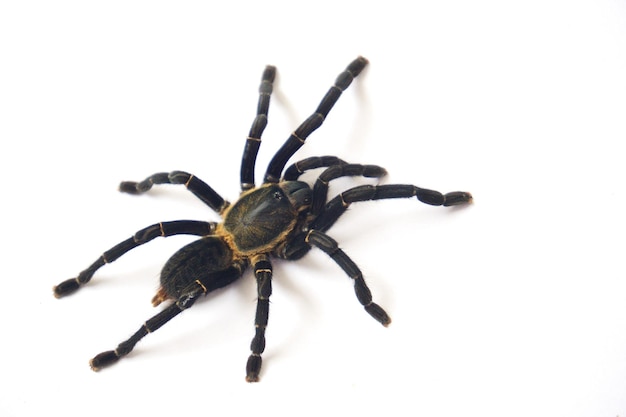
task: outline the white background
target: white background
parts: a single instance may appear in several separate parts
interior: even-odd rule
[[[626,416],[626,273],[624,268],[626,96],[626,3],[617,0],[504,2],[480,0],[437,2],[229,2],[106,1],[3,2],[0,8],[0,119],[2,185],[2,283],[0,367],[1,416],[44,415],[252,415]],[[342,97],[326,121],[296,157],[333,154],[353,162],[380,164],[391,172],[383,183],[410,183],[443,191],[468,190],[476,197],[473,206],[456,210],[425,206],[413,200],[359,203],[329,232],[361,267],[376,299],[394,319],[387,330],[370,318],[357,303],[348,277],[319,250],[297,263],[274,262],[275,278],[262,381],[255,385],[243,381],[253,327],[256,290],[250,275],[201,302],[140,343],[130,357],[99,373],[90,372],[87,359],[125,339],[156,311],[148,303],[158,285],[158,271],[170,254],[190,240],[185,237],[158,239],[100,270],[90,285],[68,299],[54,300],[50,287],[84,269],[106,249],[153,222],[180,219],[219,220],[183,188],[164,186],[138,198],[116,192],[119,180],[139,180],[155,172],[181,169],[197,174],[230,200],[238,198],[240,152],[254,115],[261,72],[266,64],[276,64],[279,72],[257,171],[259,178],[275,150],[313,109],[344,66],[361,53],[372,63]],[[362,181],[336,181],[332,193]]]

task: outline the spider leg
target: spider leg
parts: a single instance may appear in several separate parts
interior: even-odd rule
[[[254,271],[257,283],[257,292],[258,294],[255,320],[255,335],[251,343],[251,354],[248,359],[246,367],[246,380],[249,382],[258,382],[262,363],[261,355],[265,348],[265,331],[267,326],[269,313],[269,301],[272,291],[272,287],[271,283],[272,277],[272,267],[268,257],[265,255],[260,255],[257,260],[253,260]]]
[[[69,279],[60,283],[53,289],[55,297],[59,298],[72,293],[79,289],[81,285],[85,284],[90,281],[96,271],[107,263],[111,263],[129,251],[158,237],[167,237],[180,234],[201,236],[212,235],[215,231],[216,223],[199,221],[185,220],[179,221],[163,222],[149,226],[136,232],[134,236],[117,244],[102,254],[93,264],[83,271],[75,278]]]
[[[310,170],[323,167],[329,167],[335,165],[342,165],[348,163],[334,156],[317,156],[315,157],[310,157],[292,164],[285,171],[284,176],[284,180],[289,181],[293,181],[298,180],[299,177],[307,171]]]
[[[374,165],[345,164],[343,165],[334,165],[327,168],[317,179],[314,185],[313,192],[311,209],[310,210],[312,215],[316,216],[322,211],[327,198],[329,182],[334,179],[345,176],[362,176],[368,178],[379,178],[387,174],[384,168]]]
[[[157,330],[183,311],[191,307],[200,295],[205,294],[208,282],[203,282],[215,280],[219,274],[219,279],[229,278],[233,280],[241,275],[241,269],[235,265],[225,270],[210,274],[196,281],[183,291],[181,295],[176,301],[148,320],[128,339],[119,344],[115,350],[106,351],[99,354],[89,361],[92,370],[97,371],[116,362],[124,356],[130,353],[138,342],[148,334]]]
[[[107,351],[100,353],[90,360],[90,365],[93,371],[97,371],[116,362],[122,357],[126,355],[132,351],[137,342],[150,333],[155,331],[180,313],[185,309],[189,308],[203,292],[202,286],[197,282],[193,287],[184,294],[175,302],[148,320],[128,339],[120,343],[115,350]]]
[[[255,187],[254,174],[256,159],[261,142],[261,136],[268,122],[268,111],[270,102],[270,98],[273,88],[273,82],[275,78],[276,68],[272,66],[267,66],[263,72],[262,79],[259,89],[259,98],[257,108],[257,114],[250,129],[246,142],[243,154],[240,175],[242,192]]]
[[[351,83],[354,78],[360,74],[368,62],[364,57],[358,57],[338,76],[334,84],[329,90],[323,98],[314,113],[308,118],[294,131],[283,145],[274,156],[270,162],[265,175],[264,182],[278,182],[281,176],[282,171],[290,157],[303,145],[307,137],[314,131],[321,126],[324,120],[343,92]]]
[[[371,292],[368,287],[363,278],[362,273],[358,267],[338,246],[337,242],[326,234],[316,230],[310,230],[305,239],[308,244],[318,247],[330,256],[344,271],[350,277],[354,280],[354,288],[358,300],[369,314],[384,326],[388,326],[391,320],[387,313],[377,304],[373,302]]]
[[[426,204],[437,206],[452,206],[466,204],[472,202],[472,195],[468,192],[457,191],[444,194],[437,191],[422,188],[412,185],[392,184],[394,185],[368,185],[358,186],[345,191],[332,199],[326,205],[324,209],[320,214],[311,224],[311,228],[321,231],[327,231],[346,210],[351,204],[355,202],[384,199],[399,198],[410,198],[415,196],[420,201]]]
[[[345,213],[350,205],[355,202],[383,199],[398,198],[408,198],[416,196],[419,200],[427,204],[434,205],[452,206],[470,203],[472,199],[471,193],[458,191],[444,194],[437,191],[420,188],[412,185],[364,185],[349,189],[330,200],[318,216],[311,221],[307,229],[322,233],[328,231],[341,215]],[[306,241],[308,234],[304,232],[295,236],[285,245],[279,248],[274,254],[278,257],[290,260],[296,260],[301,258],[312,248]],[[314,190],[314,199],[322,200],[322,197],[317,197]]]
[[[191,174],[181,171],[173,171],[168,173],[164,172],[154,174],[139,182],[125,181],[120,183],[119,187],[119,191],[131,194],[140,194],[148,191],[156,184],[184,184],[187,189],[216,212],[221,213],[228,207],[229,202],[223,199],[216,191],[203,181]]]

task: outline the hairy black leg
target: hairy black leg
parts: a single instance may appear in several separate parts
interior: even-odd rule
[[[147,321],[127,340],[119,344],[115,350],[102,352],[94,357],[90,362],[91,367],[95,372],[116,362],[122,357],[130,353],[138,342],[148,334],[157,330],[173,318],[193,305],[200,295],[205,294],[217,288],[214,284],[216,282],[234,282],[237,278],[241,276],[242,264],[236,264],[224,270],[206,274],[188,286],[181,294],[176,301],[154,316]]]
[[[351,203],[363,201],[398,198],[410,198],[415,196],[420,201],[427,204],[437,206],[454,206],[468,203],[472,201],[471,193],[458,191],[444,194],[437,191],[422,188],[412,185],[404,185],[396,184],[394,185],[365,185],[352,188],[338,195],[328,202],[319,216],[311,224],[311,228],[321,231],[327,231],[335,222],[347,209]]]
[[[338,76],[334,84],[329,90],[323,98],[314,113],[301,124],[291,135],[270,162],[265,175],[264,182],[278,182],[281,176],[281,172],[292,155],[302,146],[309,135],[314,131],[321,126],[326,117],[341,95],[344,90],[349,86],[354,78],[359,75],[369,61],[362,57],[358,57]]]
[[[257,259],[253,260],[254,271],[257,283],[257,292],[258,294],[255,320],[255,335],[251,343],[251,354],[248,359],[246,367],[246,380],[249,382],[258,382],[262,363],[261,355],[265,348],[265,331],[267,326],[269,313],[269,301],[272,291],[272,287],[271,283],[272,277],[272,267],[268,257],[265,255],[260,255]]]
[[[363,278],[362,273],[358,267],[338,246],[337,242],[327,235],[316,230],[311,230],[307,235],[305,240],[306,242],[319,248],[329,255],[354,281],[354,288],[358,300],[369,314],[383,325],[386,326],[390,324],[391,320],[387,313],[377,304],[373,302],[371,293]]]
[[[131,194],[140,194],[148,191],[156,184],[184,184],[186,188],[202,201],[218,213],[222,213],[224,209],[228,207],[229,203],[222,198],[216,191],[203,181],[191,174],[181,171],[164,172],[153,174],[144,180],[139,182],[125,181],[120,183],[119,187],[119,191]]]
[[[387,174],[384,168],[374,165],[345,164],[343,165],[334,165],[327,168],[317,179],[314,185],[313,192],[311,210],[311,214],[315,216],[321,212],[326,202],[328,192],[329,182],[334,179],[345,176],[362,176],[368,178],[379,178]]]
[[[346,162],[334,156],[317,156],[315,157],[310,157],[297,162],[289,166],[285,171],[284,176],[284,180],[289,181],[299,180],[297,179],[308,170],[336,165],[348,164]]]
[[[255,187],[255,183],[254,174],[256,157],[261,143],[261,136],[268,122],[268,112],[272,90],[276,72],[276,68],[272,66],[267,66],[263,72],[262,79],[259,89],[259,98],[257,108],[257,114],[250,129],[246,142],[243,154],[240,175],[242,192]]]
[[[321,213],[309,224],[308,229],[313,229],[318,232],[326,232],[348,208],[354,202],[395,198],[409,198],[415,196],[421,201],[433,205],[454,206],[468,203],[472,201],[472,195],[467,192],[454,192],[443,194],[437,191],[424,189],[410,185],[364,185],[347,190],[328,202]],[[274,254],[278,257],[290,260],[297,260],[304,256],[312,248],[306,241],[308,233],[304,232],[295,236],[286,244],[280,247]]]
[[[137,232],[130,238],[121,242],[105,252],[91,265],[79,274],[78,277],[66,280],[54,287],[54,295],[58,298],[72,293],[79,289],[81,285],[85,284],[90,281],[96,271],[101,267],[107,263],[111,263],[129,251],[158,237],[165,237],[182,234],[186,235],[205,236],[215,233],[216,223],[198,221],[184,220],[180,221],[163,222],[149,226]]]
[[[95,356],[90,362],[92,370],[97,371],[116,362],[122,357],[126,355],[132,351],[138,341],[150,333],[154,332],[184,310],[192,306],[200,295],[205,293],[205,288],[200,281],[197,281],[192,285],[179,297],[177,301],[166,308],[145,322],[138,331],[133,334],[129,339],[119,344],[115,350],[107,351],[101,353]]]

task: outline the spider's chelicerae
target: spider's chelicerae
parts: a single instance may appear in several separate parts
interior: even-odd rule
[[[338,246],[337,242],[326,233],[352,203],[372,200],[415,197],[423,203],[439,206],[452,206],[468,203],[473,199],[469,192],[451,192],[446,194],[412,185],[362,185],[351,188],[328,200],[328,185],[331,180],[344,176],[383,177],[387,172],[379,166],[348,163],[334,156],[310,157],[295,163],[283,172],[286,163],[304,143],[307,137],[322,124],[342,93],[361,72],[369,61],[359,56],[338,77],[313,114],[296,129],[274,156],[267,169],[262,185],[256,187],[254,179],[255,163],[267,117],[275,70],[271,65],[265,68],[260,86],[257,113],[245,144],[240,174],[242,193],[233,205],[225,200],[207,184],[192,174],[180,171],[153,174],[141,182],[121,182],[120,191],[133,194],[148,192],[154,184],[181,184],[222,217],[221,223],[189,220],[163,222],[149,226],[103,253],[95,262],[76,277],[62,282],[54,288],[54,296],[61,297],[72,293],[88,282],[100,267],[117,259],[129,251],[160,236],[193,235],[201,237],[181,249],[170,258],[162,269],[159,288],[152,301],[155,306],[167,300],[172,301],[168,306],[147,321],[128,339],[119,344],[116,349],[98,354],[89,362],[94,371],[116,362],[131,351],[138,341],[193,305],[200,296],[235,282],[250,265],[256,278],[258,295],[255,322],[255,333],[246,367],[246,381],[258,381],[262,362],[261,356],[265,347],[265,332],[268,321],[272,274],[271,257],[292,260],[300,259],[314,246],[330,256],[353,281],[357,300],[371,316],[386,327],[391,321],[387,313],[375,303],[358,267]],[[312,187],[298,179],[305,171],[324,168]]]

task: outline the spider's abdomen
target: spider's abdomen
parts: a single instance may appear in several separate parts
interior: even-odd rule
[[[223,287],[233,282],[240,277],[246,265],[241,262],[234,262],[232,251],[220,237],[208,236],[188,244],[174,254],[167,262],[161,272],[161,291],[164,291],[168,298],[178,299],[183,290],[200,279],[207,292]]]
[[[306,183],[295,181],[290,181],[277,184],[268,184],[243,194],[239,200],[226,211],[221,233],[239,254],[247,256],[257,253],[268,252],[284,241],[286,237],[293,229],[296,224],[299,213],[310,205],[311,195],[311,190]]]

